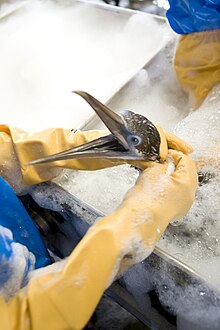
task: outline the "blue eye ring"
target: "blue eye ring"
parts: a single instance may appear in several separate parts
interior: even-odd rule
[[[131,135],[128,139],[130,144],[132,144],[134,146],[138,146],[141,142],[141,138],[139,136],[135,135]]]

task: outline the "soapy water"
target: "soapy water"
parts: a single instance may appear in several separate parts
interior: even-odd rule
[[[205,165],[209,165],[215,169],[220,169],[220,136],[219,132],[220,122],[220,85],[215,87],[204,102],[197,111],[191,111],[189,115],[183,120],[178,123],[174,129],[174,133],[186,141],[192,144],[194,149],[192,156],[192,158],[196,160],[198,168],[201,168]]]
[[[5,300],[9,300],[11,298],[27,283],[28,269],[34,269],[35,259],[34,255],[27,249],[27,247],[13,240],[13,235],[11,231],[7,228],[0,226],[1,253],[0,262],[0,294]]]
[[[167,57],[162,54],[156,63],[156,68],[152,72],[152,78],[147,85],[153,90],[154,83],[162,101],[152,110],[149,99],[154,99],[156,94],[144,93],[146,78],[150,77],[149,73],[143,76],[143,89],[141,89],[141,81],[135,91],[136,99],[129,99],[132,105],[130,109],[134,111],[138,108],[138,100],[142,106],[142,113],[152,120],[157,118],[160,124],[188,142],[195,148],[192,157],[196,162],[198,169],[209,181],[201,185],[196,194],[196,199],[191,209],[181,222],[171,224],[157,245],[158,246],[197,271],[201,275],[205,277],[211,284],[220,287],[220,278],[217,271],[220,266],[220,227],[219,223],[220,213],[219,201],[220,183],[220,170],[219,166],[220,156],[220,139],[219,135],[220,113],[219,107],[220,97],[220,87],[215,88],[197,111],[191,111],[190,106],[186,106],[182,114],[183,103],[187,104],[187,99],[181,91],[172,94],[179,89],[173,77],[169,53]],[[95,207],[105,213],[110,213],[120,204],[125,193],[134,185],[138,175],[138,171],[128,165],[122,165],[118,167],[94,172],[82,172],[66,171],[64,176],[57,180],[64,188]],[[111,105],[118,109],[124,108],[130,93],[136,87],[137,75],[123,90],[120,99],[120,93],[111,101]],[[175,109],[175,117],[164,116],[170,108]],[[163,73],[162,79],[159,75],[160,69],[164,67],[164,61],[168,61],[167,68]],[[166,70],[172,73],[166,75]],[[181,102],[181,95],[185,97]],[[143,71],[137,76],[143,75]],[[168,94],[167,90],[173,91]]]
[[[191,267],[196,270],[199,274],[204,276],[212,285],[220,286],[219,274],[218,270],[220,266],[220,246],[219,242],[220,238],[220,227],[219,218],[220,218],[219,197],[220,173],[211,167],[205,167],[204,171],[210,171],[216,175],[207,183],[199,187],[196,196],[194,203],[187,215],[182,220],[175,224],[170,225],[168,229],[158,243],[159,247]]]
[[[165,22],[151,17],[146,14],[122,14],[84,3],[69,1],[40,1],[36,0],[28,2],[13,14],[0,21],[0,40],[1,44],[0,61],[0,96],[2,109],[0,121],[23,129],[31,133],[52,127],[77,128],[94,112],[90,106],[78,96],[72,93],[73,90],[86,90],[104,103],[143,66],[147,63],[158,50],[170,39],[172,35]],[[152,29],[154,33],[154,38],[150,37]]]
[[[187,96],[178,86],[176,82],[175,74],[172,69],[172,58],[175,45],[175,41],[171,41],[165,51],[161,52],[147,68],[141,70],[135,76],[120,92],[116,94],[108,104],[112,110],[117,111],[128,109],[146,116],[155,123],[159,124],[166,129],[172,131],[177,123],[189,113],[186,106],[187,101]],[[123,165],[113,168],[96,171],[73,171],[67,170],[59,177],[54,181],[70,192],[106,214],[112,212],[115,208],[119,206],[125,193],[134,185],[139,174],[139,171],[128,165]],[[104,125],[96,116],[94,121],[87,125],[85,129],[103,129]],[[92,187],[92,193],[89,188]]]
[[[141,70],[111,101],[108,105],[114,110],[118,111],[128,109],[142,113],[154,122],[158,123],[163,127],[173,132],[194,146],[192,157],[196,162],[198,169],[203,175],[205,179],[197,190],[195,202],[186,216],[180,221],[169,226],[157,245],[166,252],[178,259],[193,269],[207,281],[211,287],[218,291],[220,287],[219,271],[220,267],[220,228],[219,221],[220,215],[219,200],[220,184],[219,153],[220,139],[219,135],[220,113],[219,109],[220,99],[220,86],[214,89],[199,109],[193,112],[190,107],[187,96],[181,91],[175,80],[171,65],[171,55],[174,49],[166,50],[166,54],[162,53],[158,55],[157,59],[147,68]],[[219,329],[219,299],[212,294],[212,300],[207,299],[207,295],[202,285],[190,285],[182,287],[177,285],[167,269],[149,270],[141,263],[126,272],[123,278],[127,288],[133,295],[138,303],[140,308],[146,311],[151,309],[151,302],[147,292],[155,289],[163,306],[168,312],[177,316],[177,329],[182,330],[198,330]],[[106,213],[112,212],[121,202],[122,198],[135,182],[139,172],[128,165],[121,166],[96,172],[82,172],[66,171],[64,177],[57,179],[63,186],[78,197]],[[97,127],[102,127],[97,120]],[[87,128],[95,128],[95,125]]]
[[[189,113],[188,99],[188,95],[182,91],[177,82],[175,73],[172,67],[173,58],[173,54],[175,50],[176,41],[174,37],[167,45],[164,50],[157,54],[153,61],[138,72],[107,104],[109,108],[117,112],[125,110],[129,110],[143,115],[153,122],[158,124],[169,131],[173,131],[174,127]],[[85,129],[104,128],[103,124],[96,116],[96,120],[87,124]]]
[[[128,270],[123,277],[124,284],[129,292],[133,295],[141,311],[146,314],[150,315],[150,319],[154,319],[156,311],[152,302],[152,292],[158,296],[165,312],[169,312],[169,317],[173,315],[177,317],[172,320],[176,323],[178,330],[188,329],[193,330],[210,330],[208,329],[218,330],[220,322],[220,313],[219,315],[220,303],[219,294],[209,290],[203,283],[199,283],[193,282],[185,284],[175,280],[172,272],[166,263],[160,264],[160,268],[156,269],[146,262],[142,262]],[[166,320],[162,323],[162,328],[166,328],[164,323]]]
[[[110,213],[116,208],[120,205],[123,199],[125,192],[129,190],[134,184],[139,175],[139,171],[129,165],[122,165],[109,169],[103,169],[99,171],[93,171],[95,172],[87,171],[65,171],[65,173],[58,178],[54,180],[56,182],[69,192],[106,214]],[[86,186],[82,184],[86,182]]]
[[[220,303],[218,294],[220,283],[219,279],[220,255],[219,240],[220,236],[219,215],[219,189],[220,185],[219,160],[219,154],[217,150],[218,138],[219,112],[218,107],[220,99],[220,88],[216,88],[196,112],[190,112],[176,127],[174,131],[197,147],[203,149],[205,166],[201,161],[201,154],[196,148],[192,156],[198,164],[199,170],[204,173],[210,173],[198,188],[195,201],[190,211],[182,220],[169,226],[167,230],[157,245],[165,251],[191,267],[207,281],[214,290],[210,292],[205,284],[191,283],[184,285],[177,284],[170,271],[162,264],[158,270],[144,263],[140,263],[129,269],[123,277],[127,290],[132,293],[142,311],[147,311],[151,318],[156,312],[152,306],[152,302],[148,293],[155,290],[163,307],[169,314],[177,315],[177,330],[198,330],[219,329],[220,319],[219,315]],[[65,176],[56,180],[72,192],[76,189],[79,198],[94,205],[108,214],[120,204],[122,197],[135,182],[138,175],[137,170],[127,165],[95,172],[81,172],[67,171]],[[184,135],[189,126],[191,135]],[[200,133],[204,128],[207,130],[205,135]],[[123,181],[123,187],[119,183]],[[170,170],[172,172],[172,165]]]
[[[198,161],[201,171],[214,173],[214,177],[206,184],[199,187],[194,205],[179,226],[170,226],[158,244],[162,248],[193,268],[213,284],[219,287],[220,281],[218,277],[220,246],[219,247],[220,230],[218,222],[219,216],[219,183],[220,179],[219,168],[219,103],[220,97],[218,89],[214,91],[203,105],[195,112],[189,113],[189,108],[187,104],[187,96],[181,91],[176,83],[174,74],[171,67],[172,57],[172,47],[170,53],[159,54],[154,63],[140,71],[131,82],[124,87],[111,101],[108,106],[117,111],[128,109],[144,114],[152,121],[175,133],[193,145],[195,150],[192,157]],[[86,118],[78,113],[75,123],[76,113],[72,114],[73,104],[69,97],[65,98],[67,91],[80,88],[85,89],[94,94],[102,101],[111,94],[97,94],[102,85],[113,85],[121,74],[116,74],[104,84],[101,76],[97,78],[97,84],[92,77],[94,72],[90,70],[95,66],[97,44],[88,44],[86,39],[81,39],[83,51],[77,55],[82,57],[89,49],[91,61],[85,65],[87,72],[76,68],[77,76],[86,76],[88,72],[95,89],[90,89],[90,85],[74,84],[71,73],[67,80],[63,71],[69,70],[69,63],[73,64],[72,59],[77,47],[67,54],[63,50],[64,46],[68,44],[70,39],[61,40],[61,34],[71,38],[73,18],[79,23],[79,7],[74,15],[69,9],[67,14],[63,8],[63,15],[67,20],[57,19],[57,13],[55,9],[52,16],[42,4],[37,4],[37,10],[31,10],[31,16],[23,16],[23,10],[18,15],[16,21],[9,19],[1,26],[0,39],[3,45],[0,56],[8,59],[8,68],[5,61],[1,61],[2,80],[0,84],[2,93],[1,98],[6,114],[10,108],[16,108],[14,115],[14,123],[24,129],[36,130],[35,124],[39,118],[35,117],[37,111],[40,116],[41,128],[48,127],[48,120],[42,121],[45,116],[46,109],[52,109],[56,114],[52,117],[48,117],[50,126],[57,126],[57,117],[60,126],[66,127],[65,115],[60,116],[60,110],[65,108],[71,113],[71,117],[67,117],[67,122],[77,126]],[[139,173],[128,165],[124,165],[119,167],[92,173],[82,172],[66,171],[59,183],[85,201],[94,205],[105,213],[109,213],[119,205],[125,193],[134,184]],[[91,23],[90,27],[96,28],[92,23],[92,18],[98,18],[94,10],[90,11],[87,6],[83,6],[80,18]],[[100,72],[109,73],[103,69],[110,55],[103,50],[98,57]],[[199,315],[206,310],[205,315],[209,321],[217,316],[219,310],[202,307]],[[168,300],[164,290],[160,294],[161,300],[166,301],[172,306],[177,297],[170,295]],[[188,294],[189,299],[185,302],[193,301],[196,306],[195,294],[189,290],[181,293],[184,297]],[[121,23],[116,19],[112,24],[115,33],[122,30]],[[38,36],[34,43],[27,37],[26,22],[33,36]],[[24,113],[22,119],[17,115],[25,98],[29,102],[23,107]],[[5,88],[12,84],[15,95],[13,99]],[[51,38],[51,43],[47,44],[46,36],[50,36],[52,30],[56,32],[56,38]],[[24,56],[19,53],[22,45],[27,46],[27,39],[29,43]],[[133,24],[137,25],[138,18],[134,16],[129,25],[133,31]],[[100,34],[97,43],[107,39],[100,29]],[[133,290],[136,296],[143,296],[139,287]],[[102,16],[98,20],[100,27],[108,16]],[[14,58],[15,53],[17,61],[12,67],[9,59]],[[31,94],[35,95],[38,99],[37,103],[31,101]],[[85,30],[81,23],[80,28],[81,34],[85,37]],[[135,50],[132,56],[132,61],[136,59],[137,45]],[[60,42],[59,49],[55,48],[57,37]],[[37,58],[32,58],[31,49],[37,54]],[[122,39],[113,38],[119,46]],[[124,54],[129,53],[130,37],[127,48]],[[105,48],[110,49],[114,48],[111,42]],[[170,292],[175,292],[176,286],[172,285]],[[140,30],[147,35],[140,22]],[[43,73],[46,67],[50,67],[48,73]],[[37,76],[35,82],[29,79],[33,76]],[[182,306],[183,302],[180,298],[178,306]],[[127,54],[121,59],[122,63],[127,57]],[[24,33],[18,39],[19,31]],[[31,62],[37,64],[33,69]],[[36,110],[34,115],[29,109]],[[45,67],[41,67],[43,58]],[[61,69],[65,61],[65,70]],[[57,70],[54,77],[54,65]],[[92,112],[86,110],[86,116]],[[46,26],[50,29],[45,34]],[[205,165],[200,161],[205,158]],[[161,276],[167,272],[160,271]],[[122,76],[127,69],[123,68]],[[41,16],[39,27],[39,12]],[[67,26],[63,28],[64,20]],[[112,73],[112,67],[107,66]],[[50,86],[51,80],[55,85]],[[150,30],[148,25],[145,30]],[[133,36],[133,40],[139,39]],[[14,73],[18,76],[14,79]],[[16,26],[17,33],[14,32]],[[158,279],[158,289],[160,284]],[[134,282],[133,278],[130,285]],[[79,105],[81,110],[81,101]]]
[[[176,80],[175,72],[172,67],[173,59],[173,55],[175,47],[175,40],[169,43],[165,48],[165,50],[160,52],[151,64],[140,70],[138,74],[112,99],[108,105],[112,110],[119,111],[128,109],[145,116],[151,121],[160,125],[171,132],[178,122],[186,116],[189,112],[188,103],[188,97],[180,88]]]
[[[158,68],[158,77],[161,84],[161,89],[157,86],[159,95],[164,95],[167,102],[163,101],[163,107],[155,107],[150,115],[161,120],[160,124],[164,127],[168,128],[193,145],[194,149],[192,156],[197,163],[198,169],[204,174],[205,180],[199,187],[196,194],[196,200],[187,215],[180,221],[169,226],[157,245],[166,252],[178,259],[192,268],[199,274],[219,293],[220,283],[219,275],[220,261],[220,231],[219,218],[220,214],[219,205],[220,174],[219,169],[219,114],[220,88],[216,88],[209,96],[202,106],[194,112],[190,112],[190,107],[182,115],[181,92],[175,92],[176,102],[172,94],[166,96],[166,89],[178,89],[173,79],[174,86],[167,86],[164,80],[159,77],[160,62]],[[189,284],[182,286],[176,283],[168,269],[162,265],[159,269],[147,267],[145,263],[140,263],[127,271],[123,278],[127,290],[132,293],[139,306],[140,310],[149,312],[150,318],[157,313],[152,306],[152,302],[148,293],[155,289],[164,309],[171,314],[177,315],[177,330],[189,330],[218,330],[220,322],[219,315],[219,297],[213,292],[207,294],[207,287],[201,284]],[[106,213],[110,213],[120,204],[124,194],[134,185],[139,174],[137,170],[127,165],[122,165],[117,167],[94,172],[86,172],[66,171],[64,176],[57,179],[58,183],[78,197]],[[169,111],[170,104],[176,111],[175,124],[170,124],[167,116],[160,115],[160,111]],[[144,104],[143,97],[145,96],[147,105],[152,94],[144,94],[139,88],[141,97],[139,101]],[[143,113],[149,117],[149,107],[143,107]],[[118,108],[124,108],[120,104],[120,95],[117,95]],[[122,103],[125,103],[126,87],[123,91]],[[153,83],[158,84],[156,73],[152,70],[155,74]],[[171,74],[164,79],[170,83]],[[106,317],[103,319],[104,325],[107,329]],[[136,103],[138,108],[138,98],[136,93]],[[164,60],[160,63],[163,67]],[[170,72],[172,67],[167,67]]]
[[[220,208],[219,204],[220,182],[220,137],[219,133],[220,117],[219,103],[220,101],[220,85],[211,93],[200,108],[196,111],[191,113],[177,125],[174,131],[177,135],[193,145],[194,149],[192,157],[196,162],[198,169],[203,173],[207,175],[208,181],[200,186],[197,191],[195,201],[191,209],[181,222],[177,223],[177,227],[170,226],[158,244],[160,247],[196,270],[207,279],[213,285],[220,287],[220,279],[218,271],[220,268]]]

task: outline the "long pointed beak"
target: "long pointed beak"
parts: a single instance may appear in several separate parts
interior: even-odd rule
[[[122,116],[114,112],[91,95],[83,91],[75,91],[73,92],[77,94],[84,98],[90,105],[99,117],[109,130],[123,146],[124,148],[128,148],[129,150],[129,146],[124,136],[127,132],[126,126]]]
[[[75,91],[74,93],[78,94],[86,100],[107,127],[112,134],[105,136],[99,138],[77,147],[49,156],[35,160],[31,161],[27,165],[41,164],[55,161],[71,159],[78,158],[106,158],[127,159],[131,159],[129,152],[130,147],[127,142],[126,137],[129,133],[125,123],[122,116],[114,112],[95,98],[89,94],[85,92],[81,91]],[[133,159],[137,159],[137,155],[136,157]]]

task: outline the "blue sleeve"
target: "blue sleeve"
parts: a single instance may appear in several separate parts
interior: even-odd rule
[[[5,229],[4,227],[0,226],[0,284],[1,286],[5,284],[5,283],[8,279],[9,273],[10,275],[9,268],[9,262],[13,255],[12,245],[11,245],[13,242],[12,236],[10,231],[6,230]]]
[[[43,267],[51,263],[52,261],[48,252],[35,225],[22,204],[14,192],[8,184],[0,177],[0,226],[7,228],[12,232],[14,242],[19,243],[26,247],[35,257],[36,261],[35,268]],[[10,248],[8,244],[8,250],[3,250],[10,255]]]
[[[181,34],[189,34],[194,32],[198,32],[219,29],[220,27],[220,0],[169,0],[170,8],[167,12],[167,18],[172,28],[176,33]]]
[[[35,258],[33,254],[29,252],[27,248],[23,245],[14,241],[13,238],[12,232],[8,229],[0,225],[0,295],[7,299],[11,297],[21,288],[25,285],[28,279],[28,272],[34,268]]]

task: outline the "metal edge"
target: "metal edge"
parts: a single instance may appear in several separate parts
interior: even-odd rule
[[[152,14],[131,9],[118,7],[111,5],[98,3],[92,0],[74,0],[73,3],[81,3],[94,6],[100,9],[129,16],[136,14],[145,16],[152,17],[164,24],[168,21],[166,18],[156,15]],[[165,47],[167,43],[165,41],[163,44],[158,46],[152,55],[147,61],[147,62],[139,66],[139,68],[123,83],[107,100],[103,100],[105,104],[108,104],[121,89],[128,84],[141,69],[152,62],[159,52]],[[13,14],[27,5],[31,0],[22,0],[19,4],[11,5],[8,11],[0,13],[0,20],[2,20]],[[98,118],[96,114],[91,114],[83,123],[79,125],[78,130],[85,130],[93,122]],[[54,0],[54,2],[59,4],[63,4],[63,1],[58,0]],[[69,2],[68,0],[68,4],[73,5]]]
[[[165,43],[158,47],[153,54],[144,65],[141,65],[134,74],[132,74],[130,78],[123,84],[119,88],[115,93],[104,102],[107,105],[111,102],[114,97],[128,84],[131,82],[131,81],[141,69],[151,64],[158,54],[166,47],[167,43],[165,41]],[[79,130],[81,130],[92,129],[89,127],[92,123],[93,124],[93,126],[97,119],[98,121],[98,117],[95,113],[91,115],[90,115],[87,120],[86,120],[79,126]]]
[[[121,7],[103,3],[98,3],[94,0],[75,0],[75,2],[90,4],[94,5],[93,6],[101,8],[108,11],[112,11],[118,13],[126,15],[137,14],[137,13],[143,15],[150,16],[162,21],[165,22],[167,21],[166,17],[161,16],[145,12],[137,10]]]
[[[132,9],[120,7],[116,7],[116,6],[103,3],[104,4],[95,2],[97,1],[89,0],[72,0],[72,3],[80,3],[90,5],[104,10],[122,14],[122,15],[129,16],[135,14],[143,15],[153,17],[159,21],[163,22],[163,23],[167,22],[167,18],[157,15]],[[12,4],[8,4],[9,9],[4,12],[3,11],[2,15],[0,10],[0,19],[2,19],[8,16],[9,16],[27,4],[31,2],[30,0],[23,0],[18,3]],[[61,4],[59,5],[64,5],[64,2],[60,0],[54,0],[52,1]],[[69,5],[69,0],[68,3]],[[1,10],[1,5],[0,8]]]
[[[155,246],[153,253],[163,260],[167,262],[171,265],[179,269],[183,272],[187,274],[188,276],[193,278],[198,281],[206,284],[210,287],[210,283],[201,275],[195,270],[194,269],[170,254],[163,250],[157,246]]]
[[[200,282],[204,283],[210,287],[210,283],[202,276],[196,272],[193,268],[189,267],[178,259],[172,256],[158,247],[156,246],[153,252],[155,254],[160,258],[166,261],[186,273],[193,278],[196,278]],[[140,13],[140,14],[156,18],[166,23],[166,19],[160,16],[154,15],[147,13],[125,8],[116,7],[111,5],[103,4],[99,4],[93,1],[88,2],[88,0],[75,0],[75,2],[84,3],[98,7],[105,10],[112,11],[118,13],[127,15]],[[10,6],[8,11],[0,13],[0,18],[1,20],[11,15],[16,11],[20,9],[28,3],[30,3],[30,0],[25,0],[18,4]],[[89,124],[92,120],[96,119],[97,115],[93,115],[81,126],[81,130],[82,129]],[[100,216],[105,216],[101,212],[92,207],[88,204],[82,201],[84,205],[90,209],[90,208]],[[165,45],[162,46],[159,51],[156,51],[150,59],[143,67],[150,63],[161,50]],[[133,80],[134,74],[112,97],[108,99],[106,103],[109,103],[116,93],[118,93],[132,78]],[[56,184],[59,189],[64,190],[66,193],[71,194],[67,190]],[[215,287],[214,290],[219,289]],[[80,201],[82,200],[76,198]],[[141,69],[140,68],[137,72]]]
[[[89,4],[93,2],[94,6],[99,7],[105,10],[109,11],[109,10],[118,13],[128,15],[135,15],[133,14],[144,15],[150,17],[152,17],[159,21],[163,24],[167,24],[167,19],[164,17],[148,13],[130,9],[118,7],[112,5],[104,4],[98,4],[94,1],[88,2],[88,0],[75,0],[76,2]],[[168,43],[168,41],[157,47],[155,51],[149,59],[144,64],[139,66],[135,73],[131,75],[129,79],[117,89],[113,95],[103,102],[107,105],[108,105],[115,96],[118,93],[130,82],[141,69],[148,65],[152,63],[156,56],[165,48]],[[96,114],[93,114],[89,116],[87,120],[86,120],[79,126],[78,130],[83,130],[90,129],[89,126],[94,124],[94,123],[98,118]]]
[[[8,10],[4,11],[3,10],[2,14],[0,9],[0,20],[2,20],[13,14],[17,11],[22,8],[28,3],[30,3],[30,0],[25,0],[23,1],[22,1],[18,4],[8,4]],[[1,6],[0,8],[1,10]]]
[[[219,290],[211,285],[208,281],[203,278],[195,271],[174,257],[157,247],[156,247],[149,257],[142,261],[147,272],[150,269],[157,272],[161,269],[166,272],[167,275],[161,283],[162,286],[167,285],[169,286],[169,279],[171,277],[176,286],[180,285],[184,288],[193,285],[194,287],[198,285],[199,289],[204,292],[206,299],[215,304],[220,303],[219,294]],[[111,298],[139,320],[146,325],[153,325],[162,330],[172,330],[177,329],[161,313],[154,308],[149,310],[144,311],[140,309],[138,303],[133,295],[126,287],[126,282],[123,284],[123,277],[120,277],[116,283],[115,281],[105,293],[109,297]],[[64,198],[67,202],[66,208],[63,204],[60,204],[60,209],[56,209],[55,212],[57,212],[67,221],[68,225],[73,226],[80,237],[84,236],[89,227],[88,221],[87,223],[82,216],[79,220],[85,226],[79,230],[75,227],[76,225],[74,216],[85,212],[92,217],[94,221],[105,215],[89,205],[85,203],[64,189],[51,182],[40,184],[32,187],[37,190],[42,187],[48,189],[51,197],[51,192],[58,189],[59,193],[62,193],[62,201]],[[35,201],[38,202],[31,193]],[[45,207],[45,206],[38,204],[41,207]],[[49,206],[45,208],[50,210]],[[49,198],[49,205],[51,200]],[[77,207],[74,206],[75,202]],[[58,201],[56,196],[56,202]],[[70,231],[68,228],[68,234]],[[83,211],[82,213],[79,209]]]
[[[34,190],[36,192],[41,190],[41,187],[44,187],[44,189],[49,189],[50,193],[57,190],[61,193],[63,192],[66,196],[66,202],[71,201],[70,205],[75,203],[94,218],[100,218],[106,216],[106,214],[98,210],[94,207],[72,194],[55,182],[46,182],[33,186],[32,193],[32,198]],[[209,282],[201,275],[195,270],[181,261],[177,258],[168,253],[157,246],[156,245],[152,253],[164,261],[183,272],[188,276],[192,278],[201,283],[204,283],[208,288],[213,288],[210,282]],[[218,288],[214,287],[214,289],[218,291]],[[89,226],[88,222],[84,221],[88,224]]]

